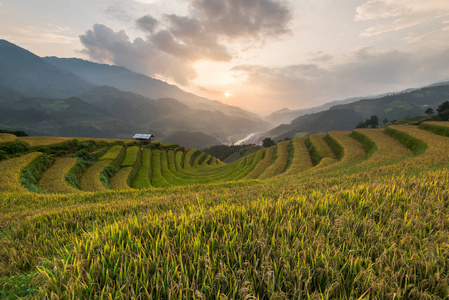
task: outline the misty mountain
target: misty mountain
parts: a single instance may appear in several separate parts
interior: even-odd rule
[[[267,129],[267,123],[260,120],[252,120],[245,118],[230,116],[218,111],[208,111],[191,109],[190,107],[174,99],[166,98],[156,99],[158,100],[148,98],[141,95],[129,92],[124,92],[112,87],[104,86],[95,88],[80,96],[80,98],[91,104],[104,108],[113,117],[133,125],[147,128],[152,132],[157,131],[160,135],[156,137],[162,138],[180,130],[194,132],[201,132],[210,135],[223,142],[227,142],[227,137],[238,134],[242,132],[251,132],[259,130],[263,128]]]
[[[0,127],[7,129],[21,129],[32,135],[56,136],[93,137],[130,138],[130,133],[145,130],[141,127],[132,125],[120,120],[111,117],[106,110],[90,104],[78,98],[74,97],[63,99],[29,98],[22,98],[14,103],[8,102],[0,95]],[[16,97],[21,97],[19,93]]]
[[[121,67],[98,64],[76,59],[41,58],[26,50],[6,41],[1,40],[0,45],[0,127],[7,129],[22,129],[33,135],[61,135],[128,138],[138,131],[145,132],[149,131],[161,139],[179,131],[202,132],[222,142],[227,142],[230,135],[239,135],[269,129],[270,125],[254,115],[241,109],[186,93],[179,88]],[[131,90],[136,89],[137,93],[103,85],[103,83]]]
[[[44,57],[45,61],[57,67],[68,71],[87,81],[97,85],[105,85],[114,87],[123,91],[127,91],[139,94],[152,99],[167,98],[175,99],[191,108],[196,110],[219,111],[230,116],[259,120],[261,119],[254,114],[237,107],[230,106],[217,101],[210,100],[184,91],[178,87],[156,79],[141,74],[135,73],[123,67],[115,66],[104,64],[100,64],[75,58]]]
[[[93,84],[87,82],[79,78],[73,74],[48,63],[38,56],[5,40],[0,40],[0,84],[18,90],[23,93],[28,95],[49,98],[63,98],[78,95],[92,88]]]
[[[334,106],[352,103],[365,99],[376,99],[384,97],[393,94],[398,94],[396,93],[386,93],[384,94],[371,96],[357,97],[353,97],[341,100],[337,100],[329,102],[319,106],[303,109],[291,110],[287,108],[282,109],[268,115],[263,119],[277,126],[281,124],[287,124],[299,117],[304,115],[311,114],[327,110]],[[408,89],[397,93],[405,93],[413,91],[417,89]]]
[[[396,94],[392,94],[375,99],[365,99],[347,104],[336,105],[325,111],[301,116],[292,121],[290,124],[280,125],[265,134],[272,137],[277,141],[286,137],[293,137],[296,135],[301,135],[339,130],[353,130],[359,122],[367,119],[373,115],[377,115],[380,121],[386,119],[390,121],[406,118],[410,116],[423,115],[426,108],[434,108],[435,112],[437,106],[445,101],[449,100],[449,84],[442,83],[419,89],[410,89],[409,92],[401,92]]]

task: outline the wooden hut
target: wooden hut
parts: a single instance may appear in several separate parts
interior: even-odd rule
[[[143,143],[144,144],[151,144],[152,140],[155,136],[151,134],[135,134],[132,138]]]

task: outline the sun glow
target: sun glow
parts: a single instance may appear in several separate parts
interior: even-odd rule
[[[230,92],[225,92],[225,94],[224,94],[226,98],[228,98],[232,96],[232,93]]]

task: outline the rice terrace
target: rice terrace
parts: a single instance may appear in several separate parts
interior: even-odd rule
[[[420,125],[392,125],[382,129],[359,129],[298,137],[258,151],[229,164],[196,149],[185,149],[175,144],[142,145],[130,140],[20,137],[0,133],[0,227],[0,298],[73,299],[449,299],[449,122],[425,122]]]

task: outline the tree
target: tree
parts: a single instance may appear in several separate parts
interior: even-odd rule
[[[443,111],[449,110],[449,101],[446,101],[444,102],[440,105],[439,105],[437,109],[438,113],[445,112]]]
[[[364,121],[360,121],[356,126],[356,128],[366,128],[367,127]]]
[[[378,119],[377,115],[372,115],[368,121],[367,119],[367,125],[369,125],[369,127],[373,128],[377,128],[379,124],[379,117]]]
[[[439,118],[441,120],[449,120],[449,101],[446,101],[439,105],[437,109]]]
[[[264,144],[262,144],[264,148],[267,148],[275,145],[276,144],[275,141],[268,137],[267,137],[265,138],[264,138],[262,142]]]
[[[377,128],[379,124],[379,117],[378,119],[377,115],[372,115],[370,118],[364,121],[360,121],[357,125],[356,128],[369,128],[369,127],[373,128]],[[386,118],[384,121],[385,122]],[[388,123],[388,120],[387,121]]]
[[[427,108],[425,111],[426,114],[430,116],[430,115],[434,114],[434,110],[431,108]]]
[[[388,119],[386,118],[384,118],[383,123],[383,125],[385,125],[389,123]]]

